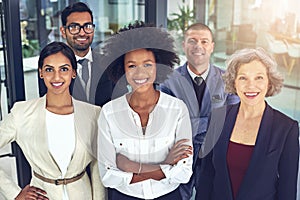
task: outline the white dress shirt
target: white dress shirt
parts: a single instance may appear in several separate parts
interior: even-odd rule
[[[157,105],[149,115],[148,123],[144,134],[142,129],[139,115],[131,109],[126,99],[126,95],[111,101],[102,107],[98,123],[99,132],[98,137],[98,153],[100,173],[104,186],[114,188],[125,194],[139,198],[146,199],[151,199],[159,197],[168,193],[176,189],[180,183],[184,183],[188,182],[192,174],[192,156],[181,160],[175,166],[167,165],[159,165],[166,177],[159,181],[150,179],[131,184],[133,173],[121,171],[117,168],[116,161],[116,154],[121,153],[132,161],[150,164],[159,164],[163,162],[167,156],[172,146],[180,139],[189,139],[188,144],[192,146],[192,137],[191,126],[188,111],[186,106],[182,101],[161,92]]]
[[[73,154],[75,147],[75,140],[74,117],[74,113],[66,115],[62,115],[56,114],[46,110],[46,124],[48,140],[48,145],[49,151],[59,168],[61,172],[61,177],[57,177],[57,179],[62,179],[65,175]],[[67,191],[65,186],[64,188],[63,200],[69,200],[68,196]]]
[[[198,75],[193,72],[192,71],[189,66],[187,66],[187,70],[190,75],[193,81],[195,78],[195,77],[199,77],[199,76],[205,81],[208,75],[210,67],[210,66],[209,64],[207,70],[200,75]]]

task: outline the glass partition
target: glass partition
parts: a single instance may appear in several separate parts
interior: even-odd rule
[[[68,2],[64,0],[44,0],[40,1],[30,0],[20,0],[21,34],[22,40],[23,63],[25,75],[25,80],[26,98],[30,99],[38,96],[37,71],[37,61],[40,50],[48,43],[52,41],[65,41],[61,36],[59,29],[61,25],[60,13],[68,4]],[[94,22],[96,26],[93,44],[93,47],[100,44],[108,37],[120,28],[132,21],[145,19],[145,0],[102,0],[96,1],[92,0],[82,1],[87,3],[93,12]]]
[[[3,4],[1,0],[0,2],[0,55],[0,120],[1,120],[7,116],[8,112],[8,105],[7,90],[7,86],[5,82],[6,78],[6,72],[5,68],[6,62],[5,55],[6,55],[4,42],[5,44],[5,27],[4,22],[5,18],[3,8]],[[7,145],[2,148],[0,148],[0,158],[1,168],[14,179],[17,184],[17,174],[16,163],[16,159],[12,154],[12,150],[11,145]],[[4,200],[4,197],[3,197],[0,192],[0,200]]]
[[[168,28],[174,35],[177,41],[178,50],[184,63],[185,59],[181,49],[182,33],[182,28],[195,21],[207,24],[213,30],[215,41],[215,47],[211,62],[225,70],[225,61],[227,57],[237,50],[243,48],[248,48],[263,47],[273,55],[279,64],[279,69],[285,77],[284,87],[279,95],[266,99],[269,103],[286,114],[295,119],[300,120],[300,104],[299,100],[300,82],[300,15],[298,11],[300,7],[300,1],[296,0],[280,0],[275,3],[271,0],[262,0],[240,1],[231,0],[227,1],[205,0],[168,0]]]

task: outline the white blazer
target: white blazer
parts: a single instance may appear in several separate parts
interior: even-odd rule
[[[30,184],[40,188],[47,192],[47,197],[52,200],[58,200],[62,199],[63,187],[66,187],[70,199],[91,199],[96,200],[101,199],[105,199],[105,190],[100,180],[99,172],[96,155],[96,149],[92,148],[98,146],[94,143],[97,137],[97,121],[100,111],[100,107],[96,106],[72,99],[74,107],[74,120],[76,139],[75,149],[67,171],[65,175],[66,178],[71,178],[82,172],[90,163],[91,175],[91,181],[86,172],[83,177],[77,181],[66,185],[55,185],[50,183],[44,182],[33,175]],[[49,179],[56,179],[62,175],[59,168],[48,149],[46,126],[46,96],[36,99],[15,103],[10,113],[2,122],[0,126],[0,148],[9,143],[16,141],[22,150],[33,171]],[[8,199],[14,199],[22,189],[0,168],[0,177],[1,181],[0,188],[0,192]]]

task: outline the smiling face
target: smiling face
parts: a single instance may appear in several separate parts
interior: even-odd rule
[[[47,93],[50,94],[69,94],[69,88],[72,78],[75,78],[77,72],[73,69],[70,61],[66,56],[59,52],[60,53],[53,54],[45,58],[43,64],[42,68],[39,69],[40,74],[40,78],[44,79],[44,82],[47,88]]]
[[[213,51],[214,47],[214,43],[212,40],[212,36],[209,30],[191,30],[193,29],[189,30],[185,33],[185,38],[183,42],[183,48],[188,61],[189,66],[192,71],[196,74],[203,73],[208,67],[211,54]]]
[[[78,34],[72,35],[67,28],[61,27],[60,29],[63,37],[65,38],[68,44],[73,50],[76,55],[83,57],[88,53],[90,45],[91,45],[93,40],[94,34],[94,32],[88,34],[84,32],[83,27]],[[92,23],[92,19],[90,14],[88,13],[90,12],[73,12],[67,17],[67,21],[66,26],[76,23],[82,26],[87,23]]]
[[[268,90],[269,85],[269,81],[266,67],[259,61],[255,60],[248,63],[240,66],[235,80],[235,85],[237,94],[240,98],[242,104],[243,102],[245,105],[254,106],[264,104],[265,97]]]
[[[153,84],[156,78],[156,63],[154,55],[151,51],[147,51],[146,49],[139,49],[126,53],[124,60],[124,67],[126,75],[126,79],[133,89],[135,91],[140,92],[144,92],[149,90],[147,89],[153,89]]]

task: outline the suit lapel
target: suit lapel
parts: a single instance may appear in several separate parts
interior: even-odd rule
[[[215,70],[211,65],[209,71],[209,72],[207,77],[205,81],[206,85],[205,92],[204,90],[204,95],[201,104],[201,112],[199,113],[203,113],[206,117],[211,111],[211,99],[212,99],[211,95],[214,94],[215,89],[216,85],[216,80],[220,79],[219,78],[218,76],[216,79],[215,75],[216,76]]]
[[[79,77],[78,76],[75,80],[72,92],[72,96],[78,100],[84,101],[86,102],[87,100],[86,95],[84,89],[82,85]]]
[[[100,57],[96,52],[95,54],[93,50],[92,52],[92,56],[91,69],[90,85],[89,98],[89,102],[94,103],[95,101],[95,95],[98,83],[100,78],[103,73],[104,70],[101,68],[100,63],[99,61]],[[75,80],[72,92],[72,96],[76,99],[81,101],[88,102],[87,99],[86,95],[85,90],[82,85],[81,82],[80,78],[77,77]]]
[[[257,170],[260,170],[256,167],[261,163],[264,162],[264,157],[268,148],[271,135],[272,131],[273,112],[271,108],[270,108],[267,103],[266,106],[262,119],[259,129],[257,137],[255,146],[253,151],[248,168],[241,184],[239,191],[237,195],[237,199],[244,199],[247,195],[248,188],[252,186],[251,185],[255,184],[256,178],[255,174]]]
[[[80,157],[82,156],[78,150],[79,148],[77,147],[81,145],[79,143],[79,139],[81,136],[77,133],[80,133],[81,125],[80,127],[81,121],[77,118],[81,115],[80,110],[81,109],[77,109],[78,107],[77,103],[73,98],[72,100],[74,108],[74,124],[75,136],[76,140],[75,147],[72,157],[69,164],[67,172],[66,171],[66,176],[69,176],[69,173],[76,170],[72,168],[76,167],[76,162],[78,162],[78,156]]]
[[[227,162],[227,155],[228,147],[230,139],[235,123],[239,107],[239,104],[235,104],[237,105],[232,106],[227,115],[223,130],[224,134],[221,134],[219,141],[221,144],[222,145],[218,145],[221,149],[218,150],[218,151],[220,155],[217,159],[223,159],[216,162],[218,162],[223,163],[224,173],[226,173],[225,187],[226,187],[227,194],[223,194],[227,196],[228,197],[224,198],[229,200],[233,199],[232,192],[230,177]]]
[[[201,111],[200,113],[204,114],[206,117],[211,111],[211,101],[216,97],[212,97],[215,93],[217,87],[219,87],[219,84],[216,84],[216,80],[219,80],[219,77],[215,77],[217,76],[216,70],[211,64],[209,71],[209,73],[205,81],[206,86],[201,104]],[[188,90],[185,88],[193,88],[192,81],[189,74],[187,70],[187,63],[181,68],[180,73],[187,81],[183,81],[177,80],[183,89],[186,99],[189,103],[191,108],[190,110],[194,115],[192,116],[199,116],[199,106],[196,95],[194,89]],[[188,86],[186,85],[189,84]],[[222,97],[217,97],[220,98]]]
[[[186,80],[187,81],[183,81],[177,80],[182,89],[183,92],[185,96],[186,101],[190,102],[188,106],[190,107],[189,111],[194,114],[190,117],[194,117],[199,116],[199,106],[195,91],[193,88],[193,84],[190,76],[187,70],[187,63],[185,63],[185,64],[181,69],[180,73]],[[188,89],[189,88],[191,89]]]
[[[78,171],[78,167],[80,169],[83,158],[87,159],[86,158],[86,155],[84,155],[87,149],[90,153],[91,149],[90,146],[91,142],[94,138],[89,137],[92,136],[89,134],[92,129],[91,128],[91,123],[82,123],[86,120],[90,120],[91,119],[86,119],[87,113],[84,113],[88,111],[83,108],[80,108],[81,105],[74,99],[72,99],[74,107],[74,123],[76,140],[75,147],[72,157],[71,161],[70,161],[66,175],[67,176],[71,175],[74,172]]]
[[[90,88],[90,92],[89,96],[90,102],[94,104],[95,100],[95,97],[98,84],[101,77],[105,69],[101,66],[100,57],[99,53],[94,53],[94,51],[92,51],[93,62],[91,62],[91,79],[90,84],[91,82]]]
[[[60,174],[60,170],[57,164],[49,151],[48,144],[48,139],[47,130],[46,125],[47,127],[46,120],[46,95],[45,95],[41,98],[40,98],[36,108],[37,114],[38,115],[36,115],[39,120],[39,122],[37,126],[38,133],[39,134],[35,134],[35,144],[38,144],[37,148],[39,149],[37,151],[43,161],[44,160],[49,166],[49,168],[53,169],[57,174],[58,177]]]

